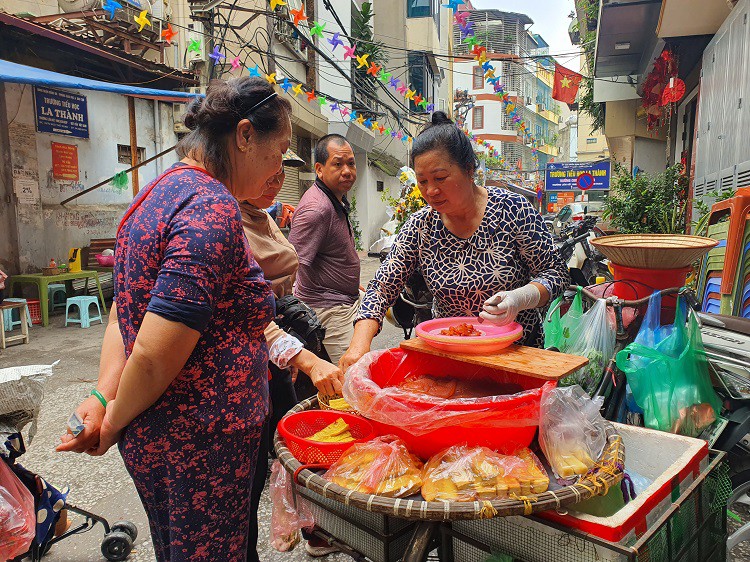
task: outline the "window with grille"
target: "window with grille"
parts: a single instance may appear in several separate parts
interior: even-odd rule
[[[482,129],[484,125],[484,107],[479,106],[472,109],[472,129]]]
[[[482,66],[477,66],[473,68],[473,89],[482,89],[484,85],[484,72]]]
[[[411,52],[408,54],[409,76],[409,81],[411,89],[422,95],[423,98],[427,100],[427,103],[433,103],[435,99],[435,85],[436,77],[427,59],[426,55],[422,52]],[[416,105],[413,100],[410,100],[409,105],[411,111],[416,112],[425,112],[424,107]]]

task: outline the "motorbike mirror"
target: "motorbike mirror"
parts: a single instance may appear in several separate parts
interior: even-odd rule
[[[567,222],[570,218],[572,214],[572,210],[570,206],[565,206],[558,212],[557,216],[557,220],[562,223]]]
[[[586,205],[584,208],[584,214],[587,214],[588,207]]]

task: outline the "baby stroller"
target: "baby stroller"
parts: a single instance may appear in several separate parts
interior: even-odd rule
[[[16,461],[26,452],[22,431],[30,423],[29,443],[36,432],[37,418],[43,394],[42,389],[44,380],[52,374],[52,366],[35,365],[0,369],[0,462],[6,465],[0,467],[0,474],[4,478],[6,495],[0,494],[0,513],[12,512],[17,516],[25,516],[32,524],[22,545],[17,541],[18,529],[6,529],[3,525],[12,525],[13,517],[0,519],[0,560],[11,551],[15,561],[29,557],[33,562],[41,559],[53,545],[73,535],[89,531],[99,522],[104,528],[104,538],[101,544],[101,552],[106,559],[112,561],[126,560],[132,550],[137,534],[137,526],[128,520],[110,524],[105,518],[67,503],[68,489],[59,490],[52,486],[42,477],[26,469]],[[84,522],[66,529],[58,523],[64,510],[84,517]],[[17,496],[27,496],[26,489],[31,495],[27,504],[15,500],[6,493],[16,485]],[[15,545],[11,542],[14,534],[17,540]],[[19,513],[34,508],[32,513]]]

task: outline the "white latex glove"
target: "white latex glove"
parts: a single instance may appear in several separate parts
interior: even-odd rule
[[[541,293],[537,287],[531,284],[528,284],[520,288],[509,291],[503,291],[499,292],[485,302],[483,307],[484,311],[480,313],[480,318],[497,325],[503,326],[515,321],[519,311],[536,308],[541,299]]]

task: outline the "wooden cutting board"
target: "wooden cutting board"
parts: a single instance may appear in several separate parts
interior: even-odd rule
[[[506,371],[508,372],[546,380],[556,381],[586,365],[588,358],[541,349],[517,345],[513,345],[492,355],[482,355],[462,354],[444,351],[431,347],[418,337],[401,342],[400,347],[406,350],[415,351]]]

